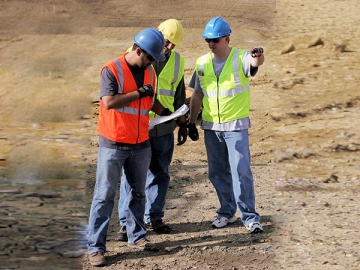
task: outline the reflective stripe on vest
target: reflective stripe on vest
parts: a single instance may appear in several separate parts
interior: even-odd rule
[[[123,70],[120,62],[119,59],[113,59],[112,61],[115,63],[117,72],[118,84],[118,92],[119,94],[123,94],[123,89],[122,87],[124,79],[123,72]],[[136,115],[138,114],[138,109],[136,108],[126,106],[122,108],[115,109],[116,111],[129,114]],[[154,85],[153,74],[153,68],[149,67],[148,66],[149,73],[150,71],[151,85]],[[149,110],[142,109],[141,111],[141,115],[144,116],[150,115],[149,114]]]
[[[148,125],[149,121],[149,112],[152,107],[154,102],[154,98],[148,97],[142,97],[144,98],[135,99],[126,106],[119,109],[106,109],[102,101],[100,101],[97,132],[106,138],[112,141],[131,144],[137,144],[145,141],[149,139]],[[137,85],[132,73],[125,60],[126,54],[105,64],[104,68],[107,67],[115,77],[118,85],[122,88],[118,90],[118,93],[126,94],[137,90]],[[151,84],[155,91],[156,89],[156,75],[152,66],[149,66],[144,72],[144,79],[143,84]]]
[[[196,70],[204,96],[203,103],[204,108],[202,114],[203,120],[215,123],[224,123],[249,116],[250,104],[250,89],[249,78],[247,78],[243,72],[242,63],[242,58],[244,51],[232,47],[229,55],[218,78],[216,77],[213,66],[211,53],[206,54],[198,59],[196,65]]]
[[[166,65],[174,63],[175,64],[170,67],[173,68],[173,77],[170,84],[172,88],[168,89],[162,89],[161,86],[158,86],[158,94],[160,94],[166,96],[174,96],[176,91],[176,88],[179,82],[178,79],[179,79],[180,61],[180,54],[176,52],[171,51],[171,54],[168,61]],[[161,72],[159,75],[160,78],[161,74]],[[182,72],[181,72],[182,74],[184,73]],[[175,84],[176,82],[176,86]]]
[[[239,64],[238,59],[239,55],[239,51],[240,50],[236,49],[232,58],[232,68],[234,77],[234,81],[235,87],[232,89],[226,90],[222,90],[219,94],[219,97],[220,96],[224,96],[231,97],[237,94],[239,94],[249,90],[251,84],[247,83],[243,86],[242,87],[240,78],[239,69]],[[205,97],[217,97],[218,93],[217,91],[207,91],[203,93]],[[204,72],[205,60],[203,63],[199,65],[199,70],[200,74],[204,74]],[[203,85],[201,80],[200,79],[200,84],[202,89],[204,89]],[[208,56],[209,55],[205,55],[201,57],[207,58]]]
[[[125,107],[117,109],[115,109],[116,111],[132,115],[136,115],[138,114],[138,110],[137,108],[127,107],[125,105]],[[141,109],[141,114],[142,116],[146,116],[149,115],[149,110]]]
[[[178,86],[184,74],[185,62],[184,58],[178,53],[174,51],[170,51],[170,56],[167,62],[162,70],[158,76],[157,94],[157,98],[164,107],[168,108],[172,111],[174,111],[174,97]],[[150,119],[151,119],[157,116],[154,112],[150,111]]]
[[[123,72],[120,61],[117,59],[113,59],[113,63],[114,61],[116,66],[118,77],[118,93],[121,94],[123,93],[122,89],[123,89],[122,87],[124,78],[123,73]]]

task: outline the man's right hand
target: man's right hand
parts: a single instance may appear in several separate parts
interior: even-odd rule
[[[200,138],[199,137],[198,131],[196,127],[196,124],[194,123],[188,123],[188,135],[191,139],[191,140],[196,141]]]
[[[152,97],[154,96],[154,91],[152,85],[148,84],[143,86],[138,89],[137,88],[137,92],[140,94],[140,98],[149,96]]]
[[[255,47],[251,49],[251,55],[253,58],[258,57],[260,57],[263,53],[264,51],[262,47]]]

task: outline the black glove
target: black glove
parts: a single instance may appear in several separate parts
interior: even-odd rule
[[[181,145],[185,143],[187,138],[187,125],[184,121],[184,123],[179,123],[178,138],[177,137],[178,144],[176,145]]]
[[[161,112],[161,116],[168,116],[172,114],[172,112],[167,108],[166,108]]]
[[[148,84],[143,86],[138,89],[137,88],[137,92],[140,94],[140,98],[146,97],[148,96],[153,97],[154,95],[154,91],[152,85]]]
[[[263,53],[264,52],[263,48],[259,47],[254,47],[254,49],[253,47],[251,51],[251,55],[254,59],[256,57],[260,57]]]
[[[194,123],[189,123],[188,126],[188,135],[193,141],[197,141],[199,138],[198,129],[197,131],[196,124]]]
[[[162,111],[161,116],[168,116],[172,114],[172,112],[167,108],[166,108]],[[165,122],[164,123],[168,124],[172,122],[174,120],[172,119],[169,120]]]

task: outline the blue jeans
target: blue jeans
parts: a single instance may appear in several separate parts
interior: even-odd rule
[[[146,236],[146,228],[143,219],[145,207],[145,190],[146,176],[151,158],[151,147],[141,149],[128,151],[99,147],[96,180],[93,199],[90,211],[88,230],[88,250],[89,254],[98,251],[106,252],[106,244],[107,232],[114,205],[115,196],[120,178],[121,169],[123,168],[128,177],[128,184],[125,191],[126,195],[125,206],[128,210],[126,214],[128,239],[130,243],[135,243]]]
[[[217,211],[218,216],[229,218],[235,214],[238,207],[241,219],[244,225],[246,226],[255,221],[260,222],[260,216],[255,210],[255,197],[253,177],[250,165],[250,157],[248,129],[236,131],[222,132],[208,130],[204,130],[204,137],[208,160],[208,164],[209,178],[216,190],[220,204],[220,208]]]
[[[155,220],[159,220],[164,217],[164,213],[163,209],[166,201],[166,197],[170,181],[169,168],[172,158],[174,150],[174,137],[173,132],[159,137],[150,137],[152,156],[147,176],[145,192],[147,201],[146,202],[145,213],[144,217],[146,222],[148,223]],[[124,226],[127,224],[126,213],[126,206],[123,202],[126,198],[125,188],[126,188],[128,178],[126,173],[123,173],[121,180],[120,197],[118,207],[120,226]]]

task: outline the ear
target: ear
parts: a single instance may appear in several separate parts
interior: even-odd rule
[[[137,47],[139,48],[136,48],[136,52],[138,56],[140,56],[142,52],[141,48]]]

